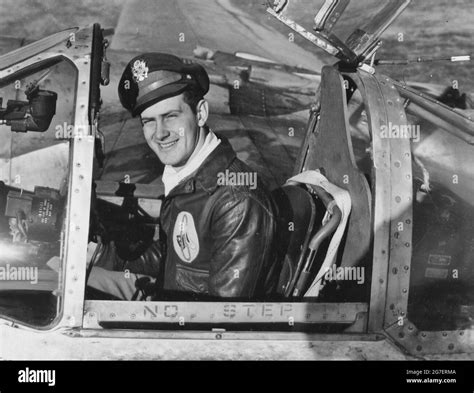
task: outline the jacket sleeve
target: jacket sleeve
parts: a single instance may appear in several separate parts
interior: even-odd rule
[[[217,204],[217,209],[213,212],[212,225],[213,249],[210,267],[209,294],[221,297],[250,297],[254,296],[261,277],[271,256],[271,246],[275,225],[273,215],[267,198],[246,193],[228,193]]]
[[[159,240],[154,241],[142,255],[136,259],[131,261],[126,261],[123,268],[130,270],[130,272],[138,274],[142,274],[151,276],[158,277],[162,268],[162,264],[164,259],[163,252],[163,245]]]
[[[117,248],[114,241],[110,241],[104,248],[103,253],[99,256],[98,260],[94,265],[111,271],[122,271],[129,270],[131,273],[149,275],[149,276],[158,277],[162,267],[162,261],[164,260],[163,251],[163,245],[158,240],[153,242],[141,256],[133,260],[127,260],[121,257],[117,251]]]

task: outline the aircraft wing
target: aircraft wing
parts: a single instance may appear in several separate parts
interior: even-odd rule
[[[264,57],[279,63],[320,70],[322,64],[321,60],[313,54],[304,50],[275,29],[276,23],[271,16],[257,20],[232,4],[232,0],[212,0],[208,1],[190,0],[131,0],[125,4],[118,22],[110,49],[137,52],[151,52],[155,51],[170,52],[180,56],[192,56],[194,48],[198,45],[231,53],[241,51]],[[265,2],[255,2],[255,7],[267,8]]]

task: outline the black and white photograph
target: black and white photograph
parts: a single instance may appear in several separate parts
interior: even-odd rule
[[[423,368],[424,361],[474,360],[474,1],[465,0],[0,0],[0,360],[33,361],[82,360],[299,361],[418,361],[419,367],[406,366],[400,384],[437,385],[456,390],[456,365]],[[20,385],[54,386],[54,363],[42,363],[20,369],[14,377]]]

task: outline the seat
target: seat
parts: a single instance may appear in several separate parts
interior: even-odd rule
[[[303,296],[317,273],[316,269],[321,267],[323,259],[317,259],[318,252],[321,245],[333,235],[341,221],[342,215],[341,211],[330,194],[320,187],[311,185],[309,187],[296,183],[291,183],[273,191],[272,195],[276,205],[275,209],[277,213],[277,232],[276,236],[277,260],[281,268],[276,291],[277,295],[287,298],[298,298]],[[323,219],[327,211],[329,215],[322,225]]]
[[[273,191],[272,196],[275,203],[275,207],[277,219],[277,229],[275,245],[276,245],[277,259],[280,269],[279,277],[276,292],[279,295],[286,297],[290,296],[296,284],[297,272],[302,268],[304,253],[302,251],[307,249],[314,227],[316,219],[316,205],[313,197],[305,187],[300,185],[286,185]]]

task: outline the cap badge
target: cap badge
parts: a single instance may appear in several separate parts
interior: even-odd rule
[[[133,65],[132,68],[132,73],[134,78],[136,82],[140,82],[144,80],[144,79],[148,77],[148,72],[149,68],[146,65],[145,61],[143,60],[136,60]]]

